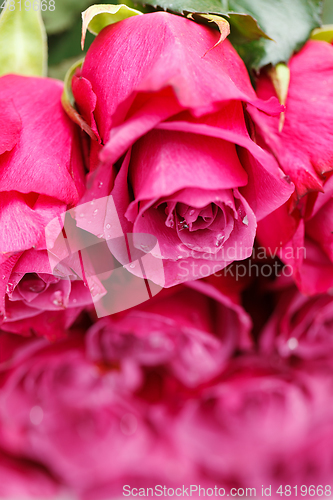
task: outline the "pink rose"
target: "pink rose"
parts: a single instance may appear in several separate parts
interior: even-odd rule
[[[55,340],[66,335],[66,331],[76,319],[85,306],[92,306],[92,298],[89,290],[82,281],[73,281],[56,277],[52,274],[48,257],[46,251],[32,249],[21,253],[8,278],[5,295],[5,316],[3,316],[1,328],[6,331],[28,336],[32,335],[43,336],[51,340]]]
[[[307,295],[322,293],[333,290],[333,235],[332,231],[333,203],[333,180],[331,176],[325,183],[323,193],[312,193],[305,196],[300,202],[297,208],[291,211],[289,203],[285,205],[259,223],[257,234],[259,242],[270,251],[278,255],[288,267],[288,274],[292,275],[299,289]]]
[[[92,360],[112,367],[115,363],[119,363],[124,372],[141,379],[139,367],[148,367],[162,366],[185,386],[194,387],[211,379],[219,374],[237,349],[251,350],[252,344],[250,336],[251,321],[243,309],[211,285],[202,281],[197,281],[185,286],[178,286],[171,292],[164,291],[153,299],[127,312],[97,321],[91,328],[87,336],[87,350]]]
[[[285,202],[293,192],[293,186],[287,182],[272,156],[265,152],[252,141],[247,130],[243,105],[249,103],[267,113],[278,114],[282,109],[275,99],[265,102],[258,99],[252,87],[244,64],[228,41],[216,45],[219,38],[218,32],[178,16],[160,12],[130,18],[104,29],[98,36],[88,52],[80,74],[73,78],[72,87],[79,110],[97,136],[101,145],[93,143],[91,147],[90,165],[93,172],[85,202],[112,193],[124,233],[147,233],[156,236],[160,247],[160,258],[164,259],[166,287],[194,278],[193,264],[198,265],[198,276],[206,276],[218,271],[232,261],[247,258],[251,253],[257,222]],[[119,261],[126,261],[126,256],[117,254]],[[112,227],[112,219],[105,221]]]
[[[214,483],[224,487],[228,494],[231,487],[240,488],[256,488],[256,496],[262,496],[262,484],[265,488],[271,486],[271,498],[278,498],[277,491],[281,484],[283,493],[286,485],[291,485],[291,495],[295,492],[292,486],[297,486],[299,495],[301,486],[320,485],[330,485],[332,474],[331,465],[333,456],[331,447],[332,431],[332,403],[333,399],[332,386],[333,376],[331,367],[324,370],[319,366],[315,367],[304,365],[295,370],[281,363],[276,367],[262,359],[248,356],[233,362],[223,380],[216,385],[205,389],[200,399],[189,401],[178,416],[176,425],[173,431],[174,437],[180,449],[190,457],[196,465],[198,474],[202,471]],[[303,496],[311,497],[311,493]]]
[[[199,397],[203,386],[221,374],[235,351],[251,347],[249,336],[250,320],[240,306],[207,283],[197,282],[188,287],[182,286],[163,291],[160,295],[130,311],[99,320],[86,332],[74,330],[68,338],[51,344],[46,339],[26,339],[0,331],[0,444],[6,452],[17,458],[24,457],[42,464],[49,473],[57,477],[62,485],[83,498],[108,498],[112,494],[121,492],[123,484],[144,485],[161,484],[179,485],[194,479],[191,459],[178,450],[173,440],[172,427],[183,404],[195,396]]]
[[[326,358],[332,356],[333,348],[332,323],[333,323],[333,297],[327,294],[323,294],[310,297],[304,295],[297,290],[295,286],[284,287],[277,293],[278,299],[277,305],[272,315],[260,335],[260,345],[263,353],[272,353],[277,352],[280,356],[285,357],[295,356],[306,359]]]
[[[261,221],[258,226],[257,235],[260,243],[272,252],[278,255],[289,268],[299,289],[306,294],[313,294],[325,292],[333,287],[333,264],[331,222],[333,182],[329,173],[333,168],[333,134],[331,125],[333,88],[333,46],[325,42],[309,41],[301,51],[292,58],[289,64],[290,72],[290,80],[283,129],[279,131],[279,118],[269,117],[252,107],[250,112],[256,123],[258,137],[275,156],[284,172],[289,175],[296,187],[295,194],[291,200]],[[257,93],[262,98],[268,98],[276,95],[272,83],[263,73],[257,83]]]
[[[296,194],[298,198],[311,191],[322,191],[328,173],[333,170],[333,133],[331,125],[331,119],[333,112],[333,46],[325,42],[315,41],[310,41],[289,61],[290,77],[290,82],[286,104],[285,118],[282,130],[279,130],[280,117],[271,117],[254,108],[249,109],[257,125],[257,132],[278,160],[281,167],[294,183],[296,187]],[[268,99],[276,95],[272,82],[266,75],[262,73],[257,82],[257,92],[260,98]]]
[[[76,204],[82,195],[84,188],[84,172],[77,127],[69,119],[63,110],[60,102],[63,86],[61,82],[45,78],[33,78],[14,75],[0,77],[0,107],[1,111],[0,126],[0,167],[2,173],[0,183],[1,198],[0,209],[0,324],[4,321],[16,322],[14,328],[11,324],[10,330],[27,334],[30,330],[31,322],[27,319],[38,314],[42,311],[57,310],[55,303],[56,298],[51,299],[52,293],[57,291],[50,267],[46,262],[46,253],[45,228],[48,222]],[[51,331],[63,325],[69,326],[70,319],[61,320],[57,326],[51,316],[46,313],[34,327],[40,334],[44,329],[46,335],[53,337],[57,334]],[[69,297],[69,290],[63,290],[65,283],[60,283],[58,297],[59,309],[62,310]]]

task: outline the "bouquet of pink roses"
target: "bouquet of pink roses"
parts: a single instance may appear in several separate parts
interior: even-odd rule
[[[332,497],[333,481],[333,28],[322,24],[320,0],[227,0],[153,0],[89,6],[82,14],[82,48],[88,31],[96,36],[84,56],[69,67],[63,82],[47,76],[45,25],[62,2],[7,0],[1,7],[0,30],[0,498],[103,500],[125,497]]]

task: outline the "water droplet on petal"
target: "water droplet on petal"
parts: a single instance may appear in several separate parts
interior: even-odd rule
[[[106,229],[110,229],[111,225],[109,223],[107,224],[106,225]]]
[[[189,213],[190,216],[194,215],[195,211],[194,209],[191,209]]]
[[[298,346],[299,342],[298,341],[295,337],[292,337],[288,340],[287,345],[288,343],[288,348],[291,350],[295,350]]]
[[[135,269],[135,263],[132,263],[128,266],[133,269],[134,267]]]
[[[98,184],[98,188],[102,188],[103,184],[103,183],[101,180]]]
[[[179,231],[180,231],[184,229],[188,229],[189,227],[185,219],[184,220],[179,222],[178,227]]]
[[[80,213],[79,217],[80,216],[82,219],[84,217],[84,213]]]
[[[6,278],[5,274],[4,276],[3,274],[2,279],[5,280]]]
[[[136,431],[138,426],[138,422],[136,416],[130,413],[125,413],[127,414],[124,414],[120,421],[120,426],[122,433],[128,436],[129,436],[133,435]]]
[[[95,209],[93,213],[93,216],[96,216],[98,212],[98,209]]]
[[[244,224],[248,226],[249,222],[247,214],[243,219],[242,221],[243,223]]]
[[[223,243],[224,239],[224,235],[220,234],[217,235],[215,246],[216,244],[217,248],[219,246]]]
[[[90,205],[92,205],[93,207],[95,200],[93,199],[90,203]]]
[[[73,303],[76,303],[77,301],[78,300],[74,298],[73,301]]]
[[[55,292],[52,297],[52,302],[55,306],[62,307],[63,307],[64,303],[64,300],[62,291],[59,290]]]
[[[31,408],[30,413],[30,420],[32,424],[37,426],[38,425],[42,422],[44,415],[44,413],[41,407],[39,406],[35,406]]]
[[[103,232],[102,234],[101,234],[96,237],[100,238],[103,238],[104,236]]]

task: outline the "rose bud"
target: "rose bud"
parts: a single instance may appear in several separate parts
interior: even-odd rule
[[[163,12],[132,17],[104,29],[89,49],[80,73],[73,78],[72,87],[78,108],[100,141],[99,163],[96,159],[96,145],[92,149],[90,188],[84,197],[85,201],[111,194],[115,203],[124,233],[147,233],[157,237],[164,266],[166,287],[217,272],[232,261],[245,259],[251,254],[257,221],[283,204],[295,189],[284,177],[274,158],[251,140],[246,127],[244,107],[248,102],[267,113],[278,114],[283,109],[274,98],[267,102],[257,99],[242,61],[227,39],[219,44],[219,32],[184,18]],[[122,263],[127,257],[118,253],[117,257]],[[104,220],[112,228],[114,220]]]
[[[9,298],[16,301],[14,319],[22,319],[34,316],[41,310],[50,309],[40,304],[41,293],[53,279],[50,268],[41,263],[40,253],[46,249],[45,228],[49,221],[76,204],[82,195],[84,188],[84,171],[77,129],[63,110],[60,102],[63,86],[61,82],[46,78],[37,78],[14,75],[7,75],[0,78],[0,107],[1,111],[0,126],[0,167],[2,173],[0,183],[1,198],[0,223],[0,317],[2,322],[12,311],[6,310],[5,301]],[[32,276],[24,277],[24,273],[39,273],[48,274],[37,285],[25,286]],[[22,298],[19,291],[12,296],[15,286],[24,279],[19,288],[25,288],[29,295]],[[28,306],[37,295],[39,298],[32,307]],[[23,256],[25,251],[31,251],[27,256]]]
[[[328,43],[319,41],[309,41],[298,54],[292,57],[289,63],[290,83],[286,82],[287,91],[286,106],[283,123],[279,117],[268,116],[255,108],[250,107],[250,112],[257,126],[257,135],[267,146],[278,160],[282,169],[291,179],[296,186],[295,201],[310,191],[322,191],[328,173],[333,170],[333,133],[331,125],[331,117],[333,113],[333,46]],[[265,72],[260,75],[256,83],[257,95],[265,100],[277,95],[271,80]]]

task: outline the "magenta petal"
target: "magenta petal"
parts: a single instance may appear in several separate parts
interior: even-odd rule
[[[74,76],[72,80],[72,88],[75,99],[76,104],[81,115],[91,128],[100,142],[99,133],[97,127],[94,116],[94,111],[96,107],[97,98],[92,89],[91,83],[86,79],[81,76]]]
[[[7,151],[11,151],[17,143],[20,137],[22,125],[20,117],[12,101],[10,99],[5,101],[0,101],[0,155]]]
[[[155,130],[142,137],[133,147],[129,174],[133,185],[136,202],[149,199],[158,199],[174,193],[185,188],[195,188],[199,187],[203,190],[211,190],[213,185],[216,190],[227,189],[247,184],[247,176],[238,158],[235,145],[229,142],[213,138],[190,134]]]
[[[1,102],[11,98],[23,124],[18,145],[8,153],[0,156],[0,164],[1,172],[0,191],[17,191],[23,193],[35,192],[49,196],[69,204],[74,204],[82,194],[84,186],[84,177],[76,127],[65,114],[60,101],[63,88],[61,82],[55,80],[24,77],[16,75],[7,75],[0,78],[0,86]]]
[[[263,138],[266,143],[273,151],[285,173],[290,176],[295,185],[299,196],[303,195],[310,190],[321,190],[324,180],[323,175],[333,169],[333,134],[331,122],[333,111],[333,46],[325,42],[315,41],[309,41],[301,51],[292,58],[289,64],[291,77],[286,106],[285,119],[282,132],[279,131],[279,118],[273,118],[254,109],[249,109],[260,130]],[[263,76],[258,80],[257,90],[259,97],[266,98],[276,94],[272,85],[267,77]]]
[[[154,128],[157,124],[182,111],[182,107],[178,102],[172,89],[168,88],[159,92],[147,95],[144,93],[138,95],[131,108],[131,115],[126,117],[125,122],[111,129],[111,133],[110,138],[101,152],[100,157],[102,161],[113,163],[139,138]]]
[[[185,108],[193,109],[197,116],[215,110],[218,104],[231,100],[239,100],[252,103],[267,112],[279,113],[282,109],[277,101],[266,103],[257,99],[244,64],[228,40],[214,47],[219,38],[218,32],[181,17],[162,12],[141,16],[135,16],[105,28],[95,40],[89,50],[82,68],[82,75],[89,80],[98,99],[95,112],[95,116],[104,142],[108,140],[110,127],[120,103],[124,103],[134,92],[157,92],[168,86],[172,86],[181,105]]]
[[[199,134],[208,137],[212,137],[220,138],[243,147],[246,151],[240,151],[239,155],[241,160],[242,168],[245,168],[249,176],[247,185],[240,189],[254,210],[259,221],[260,220],[287,201],[294,191],[294,186],[286,177],[283,172],[279,167],[274,157],[251,140],[247,132],[244,121],[236,107],[233,112],[237,111],[236,118],[232,120],[226,119],[225,114],[221,112],[211,115],[195,119],[186,114],[186,121],[181,120],[165,122],[159,125],[157,129],[164,130],[190,132],[193,134]]]

